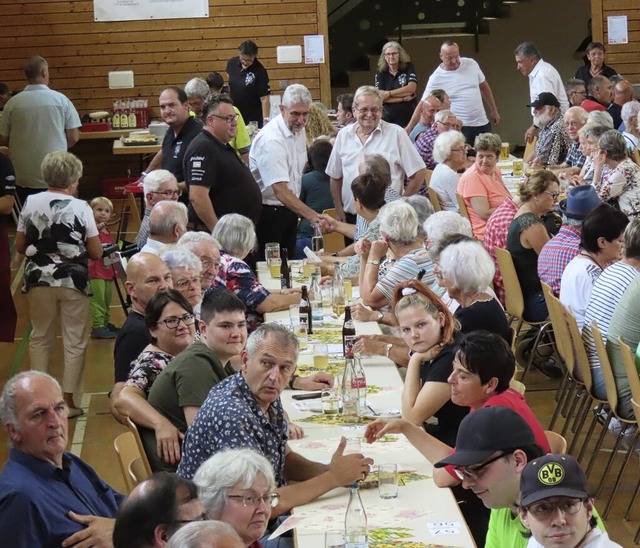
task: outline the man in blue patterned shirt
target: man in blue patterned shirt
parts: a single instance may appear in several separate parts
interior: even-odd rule
[[[292,508],[306,503],[335,488],[365,478],[373,461],[360,454],[343,455],[346,441],[342,440],[328,465],[313,462],[292,451],[287,444],[287,425],[280,395],[289,383],[295,371],[298,357],[298,340],[285,328],[276,324],[262,324],[248,339],[246,349],[241,353],[242,370],[213,387],[186,434],[183,445],[183,455],[177,472],[181,477],[192,478],[200,465],[212,455],[226,448],[252,448],[266,457],[274,468],[280,502],[272,513],[272,518],[279,516]],[[291,480],[299,482],[292,486],[286,484]]]

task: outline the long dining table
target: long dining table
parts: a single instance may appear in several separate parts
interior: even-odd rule
[[[372,444],[367,444],[363,437],[366,424],[379,416],[399,416],[403,383],[394,363],[383,357],[362,358],[367,380],[366,411],[358,418],[321,414],[321,399],[294,400],[292,396],[300,391],[286,390],[281,397],[284,407],[292,421],[304,429],[304,438],[289,441],[290,447],[307,458],[328,464],[342,437],[346,437],[355,448],[374,460],[372,472],[366,480],[360,483],[360,494],[368,518],[369,546],[401,546],[415,548],[438,546],[471,547],[475,544],[450,489],[437,487],[432,478],[434,466],[401,435],[390,435]],[[325,548],[325,531],[343,530],[349,491],[345,486],[331,491],[311,502],[293,509],[291,516],[276,533],[293,528],[296,545],[301,548]],[[339,377],[344,366],[341,348],[341,331],[343,318],[338,318],[325,309],[324,326],[314,326],[313,334],[308,336],[308,348],[300,351],[297,374],[306,375],[318,370],[325,370]],[[399,474],[398,498],[384,500],[378,495],[376,466],[385,463],[397,464]],[[313,362],[313,343],[329,344],[329,368],[317,369]],[[279,280],[271,277],[265,263],[258,263],[258,277],[267,290],[279,288]],[[356,332],[360,335],[381,333],[377,322],[356,322]],[[265,321],[289,324],[289,310],[265,314]],[[295,261],[292,266],[294,286],[305,284],[299,265]],[[353,287],[355,298],[358,287]]]

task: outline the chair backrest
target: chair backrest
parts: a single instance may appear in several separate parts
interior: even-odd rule
[[[115,438],[114,443],[114,448],[116,452],[125,484],[129,492],[135,485],[132,481],[128,471],[129,471],[129,466],[133,460],[140,457],[139,450],[134,436],[130,431],[126,431]]]
[[[468,211],[467,206],[464,199],[461,195],[456,193],[456,197],[458,205],[460,215],[470,220]]]
[[[561,435],[553,431],[549,430],[545,430],[545,435],[547,438],[550,448],[552,454],[566,454],[567,448],[567,442],[565,438]]]
[[[130,431],[134,436],[138,449],[139,454],[138,455],[142,460],[143,464],[148,476],[152,475],[152,472],[147,456],[137,427],[129,417],[127,417],[127,425]]]
[[[134,487],[149,477],[145,469],[144,464],[141,458],[137,457],[129,463],[128,472],[129,477]]]
[[[327,253],[332,253],[340,251],[345,248],[345,240],[343,235],[337,232],[332,232],[330,233],[323,234],[323,241],[324,251]],[[336,217],[336,212],[335,208],[331,208],[323,211],[323,214],[328,215],[334,218]]]
[[[535,149],[536,145],[537,145],[538,139],[536,136],[533,141],[527,144],[526,144],[524,153],[523,158],[526,162],[526,160]]]
[[[608,403],[615,416],[619,418],[616,413],[616,410],[618,402],[618,397],[616,385],[605,342],[595,320],[593,320],[591,324],[591,329],[598,356],[600,363],[602,375],[604,380]]]
[[[575,361],[574,351],[571,338],[564,313],[563,307],[559,300],[553,293],[552,289],[548,284],[541,282],[543,293],[550,317],[553,329],[555,345],[559,355],[565,364],[570,376],[574,379]]]
[[[620,350],[626,373],[628,379],[632,397],[636,402],[640,402],[640,376],[635,361],[635,357],[629,345],[620,336],[618,340],[620,346]]]
[[[510,387],[521,395],[524,396],[526,391],[526,386],[522,382],[517,380],[513,377],[510,381],[509,385]]]
[[[430,201],[434,209],[434,212],[442,211],[442,207],[439,196],[438,195],[436,191],[431,187],[427,187],[428,192]]]
[[[502,275],[505,292],[505,308],[507,313],[514,318],[522,319],[524,308],[524,299],[520,284],[510,252],[504,248],[494,247],[500,271]]]
[[[562,306],[573,346],[573,350],[575,362],[574,371],[574,378],[584,383],[585,387],[590,395],[594,397],[592,390],[593,384],[591,371],[588,357],[577,321],[574,314],[566,307]],[[584,329],[590,329],[585,324]],[[602,401],[598,398],[594,398],[598,401]]]
[[[636,398],[632,398],[631,402],[635,417],[636,417],[636,421],[640,424],[640,403],[639,403],[634,399]]]

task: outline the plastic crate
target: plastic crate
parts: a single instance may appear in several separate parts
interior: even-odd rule
[[[102,195],[110,199],[120,199],[124,198],[125,185],[136,182],[139,178],[135,177],[118,177],[116,178],[104,178],[100,180]]]

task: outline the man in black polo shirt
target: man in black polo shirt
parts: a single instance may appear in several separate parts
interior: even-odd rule
[[[185,179],[189,190],[190,210],[208,230],[212,230],[220,217],[228,213],[237,213],[248,217],[257,225],[262,208],[262,200],[260,190],[249,169],[229,143],[235,137],[238,117],[229,96],[218,94],[212,96],[205,102],[202,113],[205,124],[201,132],[190,144],[185,154],[184,163]]]
[[[162,118],[169,126],[162,143],[162,148],[151,161],[146,171],[142,173],[143,178],[149,172],[161,168],[170,171],[177,179],[179,188],[183,191],[184,203],[187,203],[185,179],[183,168],[184,154],[192,140],[200,133],[202,126],[195,118],[189,115],[189,104],[185,91],[178,87],[173,86],[164,90],[160,95],[159,102]]]

